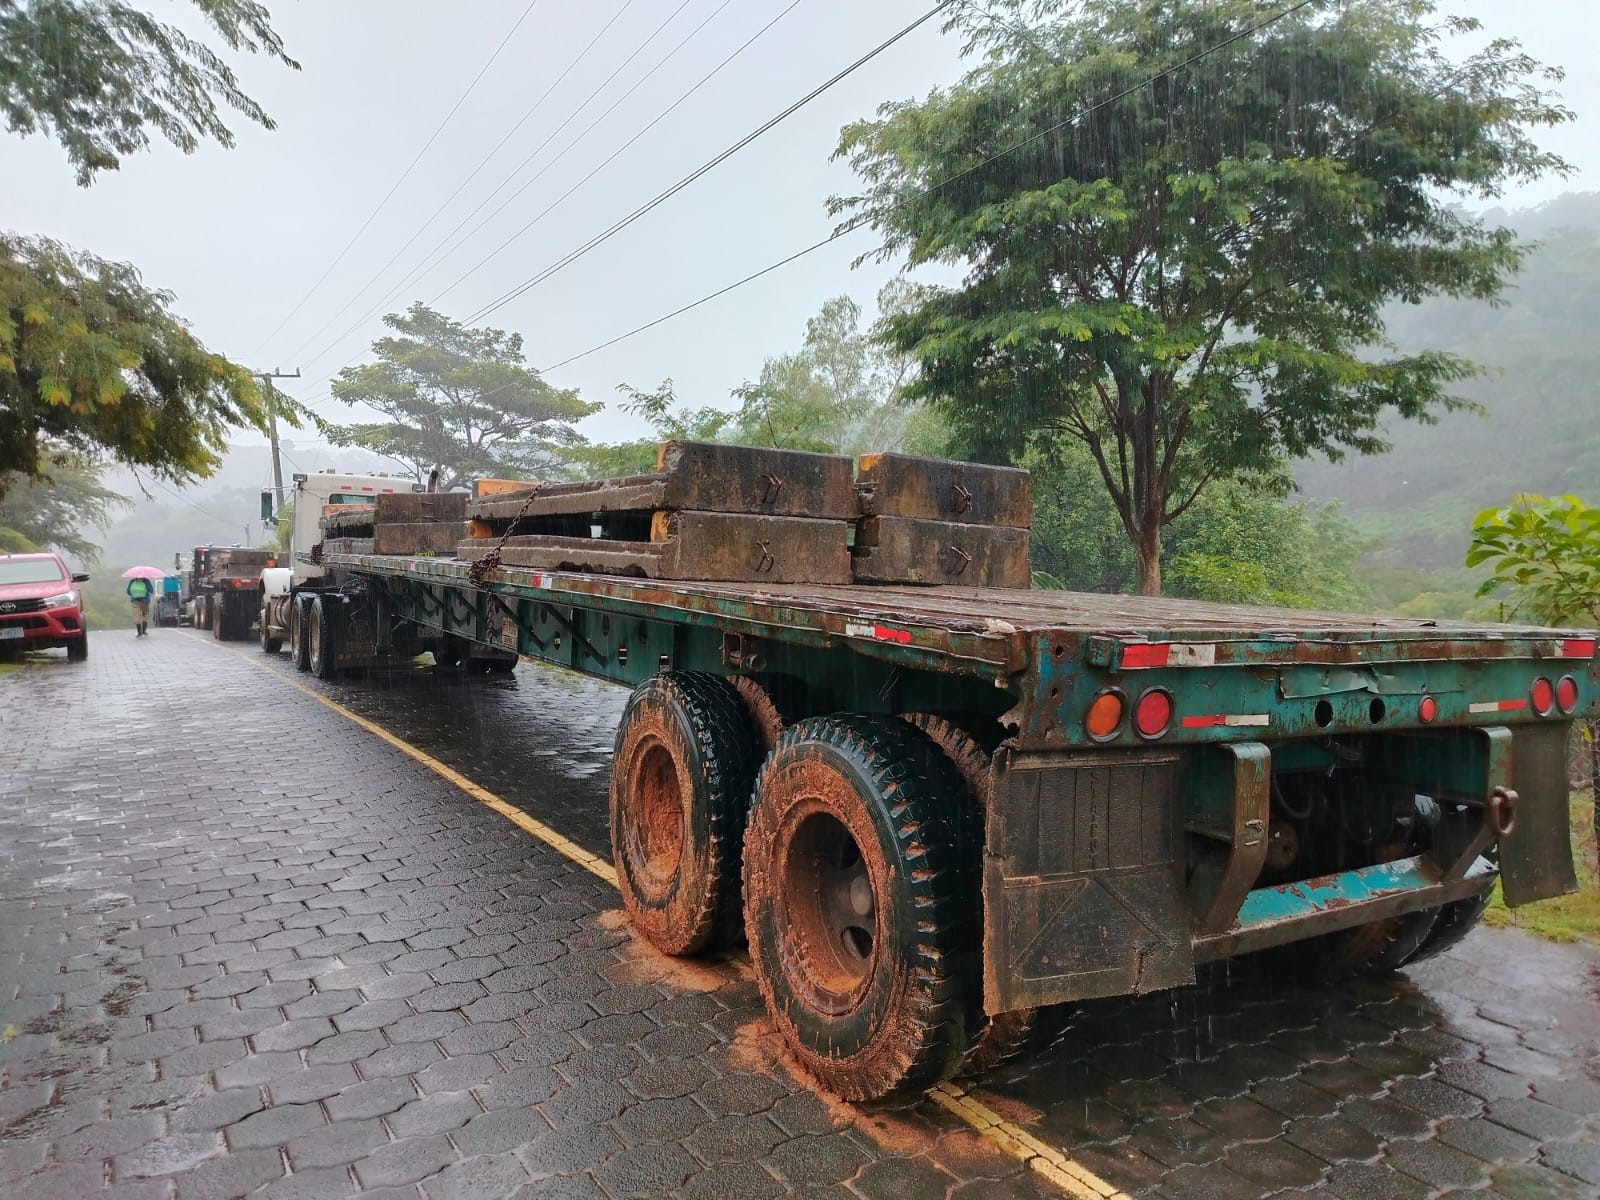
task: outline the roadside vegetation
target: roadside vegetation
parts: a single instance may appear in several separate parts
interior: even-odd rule
[[[1597,848],[1594,824],[1590,819],[1588,796],[1574,792],[1570,809],[1573,842],[1579,887],[1578,892],[1526,905],[1514,910],[1505,907],[1498,885],[1483,920],[1490,925],[1515,928],[1558,942],[1585,940],[1600,942],[1600,872],[1597,868]]]

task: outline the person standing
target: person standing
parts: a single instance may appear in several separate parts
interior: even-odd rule
[[[129,580],[126,591],[132,606],[136,627],[136,637],[147,636],[150,600],[154,589],[150,580],[139,576]]]

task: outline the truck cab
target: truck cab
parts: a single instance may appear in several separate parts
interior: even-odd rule
[[[298,657],[305,599],[316,593],[340,593],[341,579],[320,562],[321,520],[326,506],[376,504],[379,494],[419,491],[422,486],[406,476],[346,474],[329,470],[294,474],[288,554],[284,561],[289,571],[286,585],[281,568],[261,572],[259,628],[261,648],[274,655],[287,643]],[[269,512],[271,492],[263,492],[263,513]]]

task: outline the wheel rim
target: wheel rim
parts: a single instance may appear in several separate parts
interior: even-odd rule
[[[881,940],[878,896],[861,849],[850,829],[831,812],[817,808],[798,815],[778,848],[779,879],[778,904],[779,928],[786,928],[785,967],[797,991],[816,1009],[834,1016],[854,1009],[871,981]]]
[[[308,646],[308,653],[311,663],[320,663],[322,654],[322,635],[320,618],[321,614],[320,609],[314,607],[309,615]]]
[[[633,756],[627,778],[630,803],[624,807],[625,845],[631,875],[639,891],[651,900],[660,901],[669,894],[683,862],[684,818],[684,784],[675,758],[664,742],[652,737]]]

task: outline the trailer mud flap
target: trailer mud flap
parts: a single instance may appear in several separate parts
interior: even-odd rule
[[[1177,800],[1183,759],[1173,752],[1022,753],[1006,749],[996,755],[987,814],[984,872],[985,930],[984,939],[985,1007],[991,1013],[1074,1000],[1151,991],[1194,981],[1188,910],[1182,878],[1182,839]]]
[[[1513,733],[1510,772],[1518,797],[1514,828],[1500,839],[1501,887],[1506,904],[1513,907],[1578,890],[1572,857],[1566,755],[1570,724],[1562,723],[1517,727]]]

